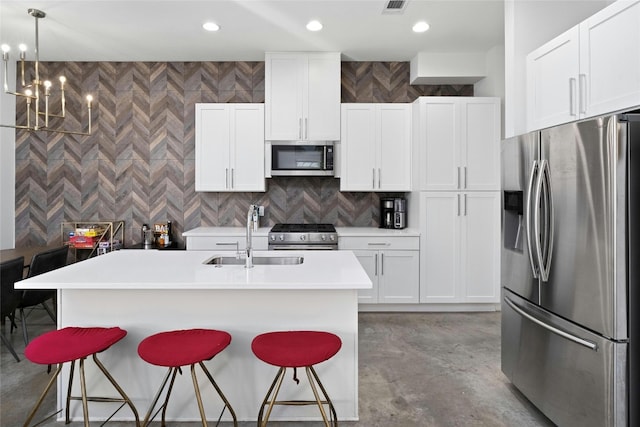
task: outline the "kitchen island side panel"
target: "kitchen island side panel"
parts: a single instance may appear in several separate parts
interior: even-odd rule
[[[255,421],[260,404],[278,369],[257,359],[251,351],[251,341],[259,333],[278,330],[321,330],[336,333],[342,339],[342,348],[333,358],[315,367],[335,406],[339,420],[358,420],[358,359],[357,290],[244,290],[106,289],[61,289],[58,300],[58,327],[72,326],[118,326],[128,331],[126,337],[98,356],[133,401],[141,417],[145,414],[166,373],[166,369],[145,363],[137,354],[137,346],[145,337],[161,331],[192,328],[207,328],[224,330],[232,334],[232,342],[224,351],[205,363],[233,407],[239,421]],[[167,413],[167,420],[184,421],[200,421],[189,371],[186,367],[176,381]],[[320,420],[318,408],[314,406],[299,407],[275,407],[271,419],[295,421]],[[206,377],[196,368],[208,420],[216,420],[223,406]],[[305,375],[299,372],[300,386],[293,383],[292,374],[286,376],[279,399],[312,399]],[[89,358],[86,363],[88,393],[116,396],[115,392],[99,373]],[[92,420],[105,420],[118,405],[90,403],[89,412]],[[63,407],[69,370],[67,365],[58,381],[58,407]],[[80,420],[82,416],[81,401],[71,401],[71,420]],[[115,415],[115,420],[132,420],[132,413],[125,408]],[[79,391],[78,375],[73,389]],[[222,420],[231,420],[227,411]],[[57,420],[62,421],[64,414],[60,414]]]

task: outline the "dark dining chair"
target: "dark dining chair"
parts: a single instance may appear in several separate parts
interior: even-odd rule
[[[54,323],[56,323],[55,306],[54,300],[56,295],[56,290],[24,290],[21,301],[17,308],[19,309],[22,326],[25,345],[29,343],[26,320],[28,313],[25,315],[25,309],[35,307],[41,305],[48,313]],[[27,277],[33,277],[62,267],[67,264],[68,246],[64,246],[48,250],[35,254],[32,258]],[[53,309],[48,306],[46,302],[51,300],[53,305]]]
[[[23,279],[24,256],[0,263],[0,299],[2,328],[1,337],[2,341],[7,347],[17,362],[21,362],[13,347],[10,340],[4,335],[4,322],[7,317],[11,322],[11,329],[13,329],[14,321],[14,312],[20,303],[22,295],[22,291],[14,289],[14,283]]]

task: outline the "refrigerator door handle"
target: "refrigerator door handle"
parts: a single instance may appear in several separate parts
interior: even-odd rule
[[[595,351],[599,350],[597,344],[571,334],[552,326],[544,322],[529,314],[506,296],[504,300],[506,304],[520,315],[541,327],[553,333],[578,344]]]
[[[545,228],[544,232],[545,248],[545,252],[540,251],[538,254],[540,262],[541,271],[540,271],[542,280],[546,282],[549,278],[553,252],[554,228],[554,206],[552,196],[550,172],[549,165],[547,160],[543,160],[541,163],[541,167],[540,172],[542,188],[541,188],[544,193],[543,199],[545,204]]]
[[[527,190],[527,194],[525,204],[526,204],[525,208],[527,217],[525,226],[528,251],[533,277],[537,279],[539,277],[538,270],[539,270],[534,259],[531,228],[531,208],[532,204],[531,201],[536,173],[538,169],[538,162],[534,160],[531,169]],[[536,199],[535,205],[537,210],[538,203]]]

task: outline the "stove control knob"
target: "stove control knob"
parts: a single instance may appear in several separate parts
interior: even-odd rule
[[[284,235],[281,234],[279,237],[279,239],[280,241],[284,241]]]
[[[270,238],[272,241],[275,241],[276,239],[275,235],[271,235]]]
[[[333,241],[335,240],[335,236],[334,235],[330,235],[330,240]]]
[[[306,240],[306,236],[305,235],[301,235],[300,238],[301,241],[305,241]]]
[[[321,235],[321,239],[322,241],[326,241],[326,235],[322,234],[324,235]]]

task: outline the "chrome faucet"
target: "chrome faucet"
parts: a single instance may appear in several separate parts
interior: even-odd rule
[[[248,211],[247,215],[246,236],[246,259],[245,268],[252,268],[253,266],[252,234],[253,224],[258,215],[258,205],[251,204]]]

